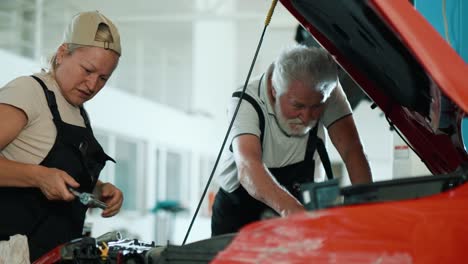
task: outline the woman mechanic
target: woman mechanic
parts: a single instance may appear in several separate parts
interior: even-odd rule
[[[87,207],[79,202],[68,188],[73,188],[80,192],[93,193],[108,206],[102,213],[102,217],[110,217],[118,213],[123,201],[122,192],[112,184],[99,181],[98,176],[106,161],[110,160],[94,137],[87,114],[82,104],[93,98],[103,87],[117,66],[121,54],[120,37],[117,29],[111,21],[98,11],[80,13],[75,16],[65,31],[63,44],[59,46],[51,61],[50,69],[34,75],[16,78],[0,90],[0,207],[2,211],[0,219],[0,240],[8,240],[11,235],[20,234],[27,236],[30,255],[30,259],[34,260],[60,244],[81,237]]]

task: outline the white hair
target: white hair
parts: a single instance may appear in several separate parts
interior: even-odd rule
[[[274,63],[274,68],[272,74],[272,83],[278,95],[280,95],[285,92],[289,85],[293,81],[299,81],[308,86],[313,90],[319,92],[324,95],[324,98],[327,98],[333,90],[336,85],[338,79],[337,72],[337,66],[327,51],[321,48],[309,47],[302,45],[294,45],[286,49],[280,54]]]

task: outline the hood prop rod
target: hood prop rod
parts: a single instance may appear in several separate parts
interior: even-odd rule
[[[192,218],[189,226],[183,241],[182,245],[186,245],[185,244],[192,228],[195,219],[200,209],[201,205],[209,187],[217,167],[224,148],[235,119],[237,115],[239,109],[249,81],[254,66],[267,28],[270,22],[275,8],[277,4],[278,0],[273,0],[267,15],[262,33],[253,59],[246,79],[244,85],[243,89],[234,113],[227,131],[213,168],[211,172],[210,176],[205,187],[195,212]]]

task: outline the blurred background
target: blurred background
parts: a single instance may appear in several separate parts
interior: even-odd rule
[[[117,164],[109,163],[101,176],[102,181],[111,181],[124,192],[125,200],[121,213],[110,219],[101,219],[99,210],[90,210],[86,222],[92,237],[113,230],[120,230],[124,236],[163,244],[167,243],[180,244],[211,172],[229,122],[225,115],[231,92],[244,83],[264,24],[265,17],[271,2],[264,0],[137,0],[129,1],[79,0],[0,0],[0,87],[19,75],[29,75],[40,70],[61,43],[63,30],[74,14],[81,11],[98,10],[114,21],[120,31],[123,53],[118,67],[104,89],[91,101],[86,104],[96,135],[108,154],[116,160]],[[428,171],[415,155],[393,134],[379,109],[371,110],[369,100],[358,100],[354,106],[354,116],[376,180],[383,180],[401,177],[427,175]],[[278,3],[251,78],[264,72],[282,48],[295,43],[298,22]],[[213,181],[187,242],[210,237],[210,206],[218,185]],[[328,144],[335,174],[342,177],[342,186],[350,183],[337,152]],[[440,20],[440,1],[432,0],[420,5],[429,13],[437,12],[434,22]],[[456,20],[456,1],[449,1],[450,18]]]

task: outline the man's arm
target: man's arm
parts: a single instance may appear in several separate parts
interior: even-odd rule
[[[232,143],[234,156],[238,172],[238,176],[241,184],[251,196],[269,206],[282,216],[286,216],[293,213],[306,211],[299,201],[295,198],[275,180],[262,161],[262,152],[259,138],[255,135],[245,134],[235,138]]]
[[[367,183],[372,182],[372,176],[369,164],[365,155],[352,115],[349,115],[337,121],[328,128],[328,132],[332,142],[346,165],[347,170],[352,184],[361,183]]]

